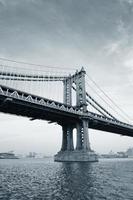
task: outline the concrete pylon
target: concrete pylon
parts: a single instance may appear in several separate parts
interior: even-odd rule
[[[82,134],[81,129],[82,127],[80,123],[78,123],[76,124],[77,134],[76,132],[77,136],[76,145],[76,150],[81,150],[82,148]]]
[[[66,150],[70,151],[74,150],[73,139],[73,127],[70,125],[63,125],[62,128],[62,144],[61,151],[66,151]]]
[[[67,126],[63,125],[65,126],[62,126],[62,144],[61,151],[63,151],[67,150]]]
[[[88,120],[82,120],[82,123],[78,124],[80,123],[77,123],[77,139],[76,150],[80,150],[89,151],[91,150],[89,141],[88,126]]]
[[[67,162],[76,161],[74,162],[80,161],[78,162],[98,161],[97,156],[91,149],[90,147],[88,130],[89,126],[89,122],[88,119],[82,118],[84,119],[78,119],[78,121],[76,122],[72,122],[72,124],[63,125],[62,128],[62,144],[61,151],[58,152],[55,156],[55,161],[61,161],[59,162],[69,161]],[[69,76],[68,78],[64,80],[64,103],[70,105],[71,107],[72,103],[72,88],[73,82],[76,86],[76,106],[83,114],[87,112],[86,94],[85,83],[85,75],[86,73],[83,67],[80,72],[76,72],[73,76]],[[73,141],[73,128],[76,128],[77,132],[77,140],[76,147],[74,150]]]
[[[69,151],[73,151],[74,150],[73,141],[73,127],[69,125],[67,128],[67,150]]]

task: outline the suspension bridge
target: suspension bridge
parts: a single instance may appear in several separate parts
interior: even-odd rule
[[[0,67],[0,112],[22,116],[27,117],[31,120],[37,120],[35,119],[45,120],[51,123],[56,123],[62,127],[62,144],[61,149],[55,156],[55,161],[97,161],[97,156],[90,146],[88,130],[93,129],[100,130],[133,137],[133,126],[129,123],[124,122],[118,118],[104,107],[87,92],[86,87],[86,72],[84,68],[68,74],[67,69],[64,69],[64,73],[61,69],[54,69],[52,73],[46,70],[38,69],[40,67],[35,65],[34,71],[30,68],[23,67],[19,67],[15,65],[15,61],[9,61],[13,66],[1,62]],[[73,130],[76,129],[76,146],[74,149],[73,140]],[[16,64],[25,66],[26,63],[19,62]],[[58,92],[58,98],[54,97]],[[119,107],[119,111],[125,113]],[[52,87],[55,89],[52,92]],[[53,86],[49,85],[50,82]]]

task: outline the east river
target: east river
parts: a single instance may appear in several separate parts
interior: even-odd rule
[[[53,161],[53,159],[20,159],[16,160],[0,160],[0,200],[65,200],[128,200],[133,200],[133,159],[103,159],[96,163],[58,163]]]

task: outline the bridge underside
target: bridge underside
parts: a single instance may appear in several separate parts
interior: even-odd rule
[[[17,99],[8,98],[4,96],[0,95],[0,112],[6,113],[9,114],[13,114],[18,116],[27,117],[31,119],[31,120],[35,120],[37,119],[49,121],[54,123],[55,122],[59,124],[60,124],[64,121],[66,121],[66,123],[73,122],[71,121],[76,122],[77,120],[77,116],[70,113],[66,113],[62,111],[44,106],[43,106],[36,104],[35,104],[21,100]]]
[[[28,102],[19,99],[7,98],[7,97],[0,94],[0,112],[17,115],[19,116],[28,117],[32,120],[40,119],[42,120],[46,120],[52,123],[57,123],[62,126],[64,123],[65,122],[67,124],[73,124],[73,125],[76,129],[76,123],[81,121],[82,116],[78,115],[74,113],[65,112],[65,111],[52,108]],[[89,122],[89,128],[98,130],[110,132],[127,136],[129,136],[133,137],[133,130],[121,125],[122,124],[115,124],[110,122],[106,122],[101,119],[98,120],[94,118],[87,116],[89,117],[85,117]]]

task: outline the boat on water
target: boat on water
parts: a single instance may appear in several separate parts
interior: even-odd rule
[[[20,159],[12,152],[6,152],[4,153],[0,153],[0,159]]]

